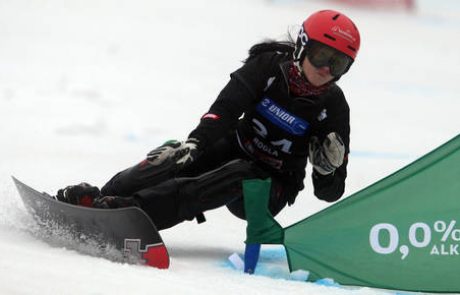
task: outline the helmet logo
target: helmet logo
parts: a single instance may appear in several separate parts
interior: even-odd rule
[[[302,27],[300,31],[298,36],[300,39],[303,46],[305,46],[307,44],[308,40],[308,36],[305,32],[303,26]]]
[[[343,38],[353,43],[356,42],[356,38],[350,33],[350,30],[343,30],[337,25],[333,27],[332,28],[333,35],[335,35]]]

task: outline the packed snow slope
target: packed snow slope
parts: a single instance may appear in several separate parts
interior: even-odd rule
[[[168,139],[186,137],[229,79],[229,73],[240,67],[250,46],[268,37],[282,39],[288,30],[295,33],[306,16],[319,9],[335,8],[348,14],[361,30],[362,46],[357,60],[350,72],[339,81],[351,106],[352,142],[346,196],[393,172],[456,135],[460,130],[459,110],[460,22],[459,3],[454,1],[419,0],[417,9],[413,13],[350,8],[326,1],[196,0],[151,1],[147,0],[14,1],[2,0],[0,4],[0,154],[0,294],[217,294],[381,294],[387,291],[366,288],[344,289],[287,280],[288,267],[281,248],[264,248],[259,275],[249,276],[232,269],[226,261],[229,255],[244,250],[245,223],[235,218],[223,208],[207,213],[207,223],[186,222],[162,233],[171,255],[171,268],[165,271],[139,266],[116,263],[94,256],[90,248],[83,255],[71,248],[65,237],[48,240],[50,244],[37,237],[36,227],[20,201],[9,175],[13,175],[38,189],[53,193],[59,188],[84,181],[100,186],[115,173],[141,160],[147,152]],[[289,225],[327,206],[313,197],[310,180],[306,179],[306,186],[295,205],[283,211],[277,218],[282,225]]]

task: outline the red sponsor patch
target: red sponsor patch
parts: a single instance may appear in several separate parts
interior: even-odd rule
[[[203,114],[202,119],[209,119],[216,120],[220,119],[220,116],[215,114],[209,113],[208,113],[204,115]]]

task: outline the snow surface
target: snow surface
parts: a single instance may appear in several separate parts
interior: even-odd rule
[[[223,209],[208,212],[206,224],[187,222],[162,233],[171,255],[171,269],[165,270],[117,263],[91,255],[97,249],[86,249],[84,255],[73,250],[65,236],[50,240],[51,246],[37,236],[33,220],[26,212],[9,176],[13,175],[38,189],[54,193],[58,188],[83,181],[101,185],[116,172],[138,162],[151,149],[171,138],[185,138],[228,80],[228,74],[239,67],[251,45],[267,37],[282,38],[289,28],[295,33],[300,22],[312,12],[324,8],[335,8],[343,11],[354,19],[361,31],[362,45],[357,62],[340,83],[348,98],[352,113],[352,143],[346,196],[351,194],[400,168],[456,135],[460,129],[459,111],[460,10],[458,1],[419,0],[415,13],[351,8],[327,1],[197,0],[150,1],[146,0],[40,0],[2,0],[0,4],[0,153],[0,294],[179,294],[387,294],[396,292],[363,288],[340,288],[288,280],[286,257],[281,247],[264,247],[257,275],[245,275],[233,269],[226,259],[234,252],[243,253],[246,224]],[[327,206],[314,198],[308,181],[295,206],[286,209],[277,218],[282,225],[289,225]]]

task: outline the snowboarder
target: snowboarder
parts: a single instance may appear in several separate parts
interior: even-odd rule
[[[320,199],[329,202],[337,201],[344,193],[349,147],[349,107],[343,94],[336,82],[348,71],[355,59],[360,45],[360,35],[354,23],[342,13],[330,10],[323,10],[313,14],[304,21],[296,41],[267,41],[253,46],[243,66],[230,75],[231,79],[185,141],[169,141],[149,153],[144,161],[115,175],[101,190],[85,183],[58,190],[57,199],[74,204],[102,208],[116,208],[130,206],[139,206],[150,216],[159,230],[169,228],[186,220],[204,221],[203,212],[226,205],[233,214],[245,219],[242,184],[245,179],[271,179],[269,209],[274,217],[287,205],[292,205],[298,194],[304,187],[305,170],[308,159],[313,167],[312,177],[315,195]]]

